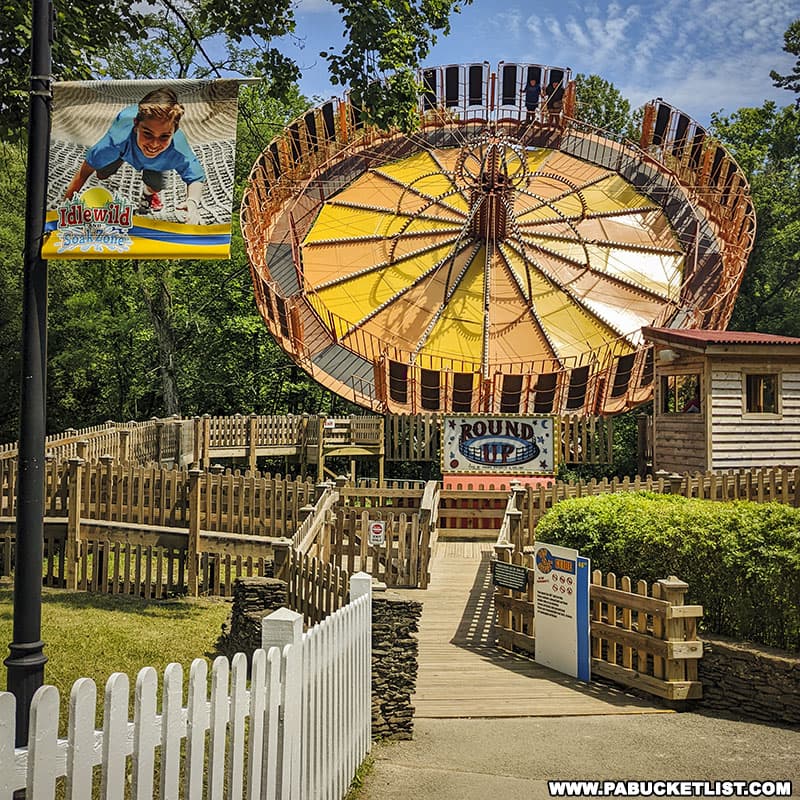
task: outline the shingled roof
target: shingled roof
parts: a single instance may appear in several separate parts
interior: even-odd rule
[[[647,339],[656,339],[674,344],[703,349],[708,346],[742,345],[795,346],[800,345],[800,338],[752,332],[725,331],[697,329],[682,329],[660,328],[646,326],[642,328],[642,334]]]

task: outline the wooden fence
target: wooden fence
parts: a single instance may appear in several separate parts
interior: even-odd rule
[[[292,545],[301,557],[306,556],[319,562],[317,567],[311,561],[308,566],[319,574],[323,565],[344,570],[348,575],[361,570],[392,587],[426,588],[428,584],[431,551],[437,535],[439,492],[437,482],[430,482],[422,489],[381,489],[327,485],[313,510],[300,526],[292,540]],[[370,527],[375,522],[382,523],[384,540],[382,544],[370,544]]]
[[[323,464],[326,456],[349,446],[390,461],[435,462],[439,460],[440,414],[361,416],[330,418],[311,416],[269,416],[253,415],[205,416],[184,419],[177,416],[140,422],[110,422],[78,430],[72,429],[46,437],[46,456],[57,463],[74,457],[94,463],[107,456],[117,463],[141,466],[146,464],[210,467],[215,459],[244,458],[250,471],[255,471],[258,456],[289,456],[297,458],[304,474],[308,463]],[[569,464],[612,463],[613,417],[561,416],[561,462]],[[18,455],[16,443],[0,445],[0,462],[15,461]]]
[[[295,532],[315,491],[313,483],[258,474],[126,466],[103,457],[98,463],[85,463],[76,458],[64,464],[48,463],[46,469],[44,585],[158,598],[186,592],[230,595],[235,577],[264,575],[273,559],[272,545],[275,539]],[[0,571],[10,574],[14,561],[16,466],[14,460],[0,462]]]
[[[698,679],[698,660],[702,657],[703,647],[697,636],[697,621],[703,614],[702,606],[684,606],[684,598],[688,585],[673,576],[658,582],[648,589],[646,582],[640,580],[634,585],[626,575],[618,582],[614,573],[608,573],[604,581],[600,570],[594,570],[590,590],[591,622],[591,674],[611,679],[623,685],[640,689],[669,700],[695,699],[702,696],[702,686]],[[499,586],[495,587],[496,626],[499,646],[509,650],[518,649],[531,655],[535,654],[534,556],[512,551],[511,547],[497,546],[496,560],[522,567],[528,575],[527,588],[521,592]]]
[[[46,457],[58,463],[74,457],[89,461],[97,461],[105,454],[122,463],[144,464],[165,462],[186,465],[192,461],[193,449],[193,420],[171,417],[163,419],[153,419],[141,422],[107,422],[102,425],[87,427],[79,430],[71,429],[46,437],[45,445]],[[17,443],[0,445],[0,462],[9,460],[16,461],[18,454]]]
[[[104,694],[103,729],[95,731],[96,689],[94,681],[82,677],[72,687],[67,739],[59,739],[59,691],[53,686],[42,686],[35,695],[31,707],[28,747],[15,750],[15,696],[0,692],[0,796],[9,797],[20,788],[38,800],[56,800],[59,778],[64,778],[64,795],[69,798],[91,796],[95,767],[99,767],[102,796],[106,798],[201,797],[205,790],[209,798],[234,797],[250,800],[293,800],[318,797],[342,798],[371,744],[371,583],[369,576],[354,576],[350,586],[350,603],[304,634],[300,615],[283,608],[266,618],[262,632],[263,648],[254,652],[249,684],[246,655],[239,653],[230,661],[221,656],[213,662],[209,696],[207,661],[197,658],[190,667],[187,705],[183,707],[183,670],[175,663],[165,669],[160,709],[157,672],[147,666],[136,677],[132,720],[129,716],[130,677],[117,672],[108,679]]]
[[[407,414],[386,414],[385,434],[386,438],[385,448],[386,460],[391,461],[422,462],[438,461],[440,445],[440,424],[445,415],[432,413]],[[559,417],[561,429],[559,462],[569,464],[598,464],[613,463],[613,446],[614,426],[613,417],[570,415]]]
[[[352,572],[317,557],[302,553],[291,546],[283,558],[276,548],[276,576],[287,582],[287,604],[294,610],[302,614],[306,625],[311,625],[321,622],[347,602],[347,589]]]

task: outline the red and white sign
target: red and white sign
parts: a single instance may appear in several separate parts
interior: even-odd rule
[[[385,521],[371,521],[369,524],[369,545],[373,547],[377,547],[385,545],[385,531],[386,525]]]

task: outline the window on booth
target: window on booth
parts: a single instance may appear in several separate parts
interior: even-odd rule
[[[745,374],[745,413],[754,414],[779,414],[779,376],[775,373],[764,373],[760,374]]]
[[[684,374],[661,376],[661,413],[700,413],[702,409],[701,404],[701,376],[697,374]]]

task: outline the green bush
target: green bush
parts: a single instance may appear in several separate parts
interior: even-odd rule
[[[538,540],[575,548],[592,560],[592,568],[653,582],[674,574],[689,584],[686,603],[704,605],[703,630],[800,652],[800,510],[779,503],[719,502],[648,493],[621,493],[561,501],[540,520],[535,534]]]

